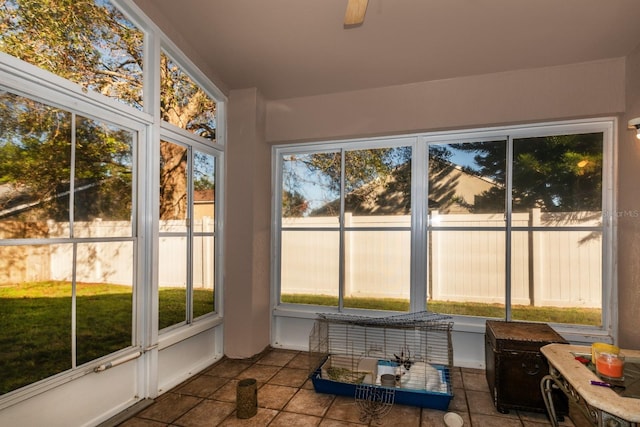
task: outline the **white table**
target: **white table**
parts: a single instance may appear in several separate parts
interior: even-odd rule
[[[541,348],[541,352],[547,358],[550,373],[542,379],[541,387],[547,409],[553,426],[558,425],[551,395],[551,390],[554,385],[561,389],[568,397],[584,414],[594,427],[640,427],[640,399],[620,396],[612,388],[592,385],[591,380],[602,381],[596,374],[576,359],[576,355],[591,355],[591,347],[560,344],[550,344]],[[640,361],[640,350],[622,350],[621,351],[628,360]]]

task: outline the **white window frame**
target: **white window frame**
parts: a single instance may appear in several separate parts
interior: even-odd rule
[[[282,158],[288,154],[304,154],[326,152],[354,151],[360,149],[369,149],[403,147],[407,146],[412,148],[412,187],[417,179],[414,162],[417,138],[413,136],[408,137],[380,138],[352,141],[345,145],[345,141],[335,141],[331,143],[275,146],[273,156],[273,186],[274,190],[273,207],[273,227],[272,240],[274,248],[274,261],[272,265],[272,304],[276,313],[293,310],[304,313],[312,311],[316,313],[319,307],[285,303],[280,302],[281,285],[280,238],[282,228],[281,223],[282,214],[281,210],[282,180]],[[321,306],[321,310],[325,312],[350,312],[354,309],[342,308],[343,292],[344,285],[340,277],[339,294],[339,307]],[[344,233],[344,227],[341,220],[339,228],[322,228],[323,231],[334,230]],[[412,266],[416,264],[413,260],[415,251],[412,247],[416,244],[412,236],[411,243],[411,250]],[[411,295],[410,304],[416,299],[414,294],[417,290],[412,285],[410,291]],[[368,310],[372,313],[381,315],[389,312],[374,310]],[[412,215],[412,230],[416,227],[414,223],[416,215]],[[414,282],[413,273],[410,272],[412,284]],[[411,207],[412,213],[415,205],[412,200]],[[413,306],[409,307],[413,310]]]
[[[145,360],[145,373],[141,375],[136,395],[154,398],[158,389],[158,351],[223,324],[223,273],[225,173],[226,118],[227,98],[185,54],[130,0],[110,0],[144,34],[143,97],[143,112],[119,101],[85,89],[78,85],[0,51],[0,86],[10,92],[90,118],[107,122],[136,133],[135,149],[137,176],[133,178],[134,192],[134,234],[132,239],[136,256],[132,312],[133,320],[132,329],[133,345],[90,362],[96,365],[106,364],[112,361],[129,361],[149,352],[154,354]],[[179,135],[201,151],[215,153],[217,160],[216,165],[215,298],[216,309],[213,315],[204,316],[195,323],[158,336],[158,277],[156,267],[158,258],[159,166],[160,154],[158,149],[162,135]],[[160,83],[159,68],[161,48],[216,102],[216,141],[211,141],[160,121]],[[66,371],[0,396],[0,410],[92,373],[84,367]]]
[[[615,190],[616,140],[617,118],[599,118],[520,125],[424,133],[402,136],[330,141],[325,143],[309,143],[277,145],[272,148],[272,186],[274,190],[272,232],[272,305],[274,316],[313,319],[318,311],[326,312],[337,311],[337,307],[309,306],[301,304],[280,304],[280,251],[282,175],[281,159],[284,155],[309,153],[325,150],[374,148],[388,145],[390,141],[415,137],[412,159],[412,247],[410,312],[427,309],[426,304],[427,267],[422,260],[426,259],[428,243],[428,213],[427,198],[416,199],[415,195],[427,193],[427,152],[429,143],[459,142],[463,140],[477,140],[533,137],[567,133],[576,134],[580,133],[603,132],[602,207],[603,211],[602,302],[602,327],[561,324],[553,325],[568,340],[582,342],[605,341],[610,342],[617,337],[617,306],[613,303],[618,289],[615,272]],[[453,316],[455,324],[454,330],[465,332],[484,333],[486,319],[466,316]],[[390,314],[385,312],[368,311],[370,315]],[[347,314],[354,310],[344,309]]]
[[[216,160],[215,174],[216,192],[215,214],[214,247],[214,287],[215,303],[213,312],[195,319],[188,315],[186,323],[167,327],[159,332],[160,348],[165,348],[197,333],[218,325],[222,322],[222,302],[218,295],[221,290],[223,271],[221,260],[222,256],[222,242],[218,240],[221,234],[221,222],[218,217],[222,215],[221,204],[217,202],[222,196],[217,190],[219,186],[218,184],[223,178],[224,153],[209,141],[165,122],[161,126],[161,140],[180,145],[188,149],[191,154],[194,150],[214,156]],[[189,199],[193,205],[192,190],[193,179],[190,173],[187,182],[188,187]],[[189,310],[191,304],[187,303],[187,310]],[[190,214],[187,221],[191,221]],[[193,210],[191,205],[188,210]],[[192,302],[192,296],[188,299]]]
[[[138,178],[147,174],[145,146],[148,135],[148,130],[151,117],[147,114],[126,106],[114,99],[109,99],[94,93],[85,93],[74,84],[11,56],[0,52],[0,77],[1,87],[15,94],[95,120],[107,122],[132,132],[137,136],[134,142],[133,208],[132,236],[129,240],[134,244],[134,264],[132,317],[136,318],[144,315],[143,288],[138,284],[145,283],[148,277],[140,261],[144,258],[143,249],[145,245],[142,231],[145,225],[141,219],[145,217],[146,207],[143,201],[147,193],[144,182]],[[86,371],[86,363],[8,393],[0,397],[0,410],[24,399],[28,398],[77,378],[80,373]],[[133,322],[132,327],[132,345],[87,363],[99,366],[107,360],[131,356],[142,352],[144,333],[140,326],[143,322]],[[46,239],[42,239],[42,244],[52,244]]]
[[[170,123],[160,120],[159,108],[156,113],[157,121],[157,148],[154,152],[155,159],[154,168],[158,171],[153,173],[156,181],[154,188],[154,202],[153,209],[155,242],[159,239],[158,223],[160,198],[159,193],[159,166],[160,162],[159,141],[164,140],[190,146],[199,151],[215,155],[218,160],[216,164],[215,245],[215,286],[214,290],[215,300],[214,313],[203,317],[196,322],[187,324],[177,327],[166,328],[161,334],[156,329],[158,348],[161,350],[223,323],[224,292],[223,288],[224,206],[224,186],[225,168],[224,151],[226,143],[226,106],[227,98],[172,41],[163,36],[157,43],[154,57],[155,64],[159,64],[161,51],[180,67],[182,71],[212,99],[216,102],[216,140],[211,140],[201,137]],[[160,92],[160,76],[157,76],[157,83],[153,88],[155,97],[159,106]],[[156,269],[153,273],[154,295],[159,292],[158,274]],[[152,321],[154,325],[158,325],[158,312],[156,309]],[[153,255],[156,266],[158,261],[158,252],[155,246]]]

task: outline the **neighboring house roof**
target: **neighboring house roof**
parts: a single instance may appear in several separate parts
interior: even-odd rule
[[[69,195],[68,191],[63,192],[47,198],[43,199],[34,196],[33,192],[28,186],[11,183],[0,184],[0,218],[5,218],[14,216],[29,211],[36,209],[45,202],[55,198],[65,197]],[[215,190],[210,189],[208,190],[198,190],[194,191],[194,203],[199,204],[215,203]],[[95,183],[74,188],[76,194],[90,189],[96,186]]]
[[[215,199],[215,190],[213,189],[209,189],[205,190],[195,190],[194,193],[194,203],[208,203],[206,202],[214,203]]]
[[[42,200],[34,196],[33,191],[27,186],[19,184],[9,183],[0,185],[0,218],[9,217],[34,208],[42,203]]]
[[[469,213],[475,202],[476,197],[499,185],[486,178],[475,175],[456,165],[440,161],[440,166],[435,173],[431,175],[429,182],[429,210],[437,210],[441,213]],[[345,200],[346,210],[356,215],[363,215],[390,214],[401,215],[410,214],[409,185],[403,185],[404,180],[399,180],[398,176],[406,173],[406,167],[400,167],[384,180],[370,183],[346,195]],[[339,200],[334,200],[310,212],[310,216],[336,215],[339,210]]]
[[[498,186],[496,183],[486,178],[475,175],[466,171],[461,167],[453,165],[448,165],[443,168],[431,176],[429,183],[429,210],[437,210],[441,213],[470,213],[470,207],[476,204],[476,197],[488,191],[492,188]]]
[[[28,187],[22,185],[6,184],[0,184],[0,217],[5,214],[20,208],[21,205],[29,204],[30,200]]]
[[[4,218],[14,216],[29,211],[35,210],[43,205],[43,203],[56,199],[67,197],[70,195],[70,191],[65,191],[43,198],[38,195],[28,186],[21,184],[9,183],[0,185],[0,218]],[[74,194],[78,194],[98,187],[100,183],[90,183],[85,185],[81,185],[74,188]]]

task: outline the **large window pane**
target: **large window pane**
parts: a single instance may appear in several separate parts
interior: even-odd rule
[[[159,272],[159,329],[186,322],[187,284],[187,270],[188,266],[186,261],[187,247],[187,239],[185,235],[181,237],[160,237],[159,242],[159,260],[158,264]]]
[[[281,301],[287,303],[312,304],[338,306],[340,279],[340,236],[339,232],[341,152],[320,152],[320,153],[284,155],[282,161],[283,174],[282,178],[281,211],[282,217],[280,281]]]
[[[283,157],[282,190],[282,219],[311,216],[318,217],[338,217],[340,208],[339,204],[340,190],[341,158],[340,152],[329,152],[325,153],[301,154],[287,155]]]
[[[344,249],[344,307],[384,310],[406,311],[409,307],[411,243],[411,147],[397,147],[348,151],[345,154],[345,168],[344,177],[345,187],[343,224],[345,229],[343,245]]]
[[[215,280],[215,177],[216,159],[213,155],[195,151],[194,156],[193,179],[193,215],[194,219],[193,232],[193,268],[192,272],[193,282],[192,296],[193,300],[193,319],[215,311],[214,298]]]
[[[5,238],[39,238],[47,236],[42,227],[45,220],[69,221],[69,207],[71,156],[71,113],[7,92],[0,91],[0,129],[0,159],[0,221],[5,231],[11,233]]]
[[[194,237],[194,254],[193,277],[193,315],[194,319],[212,312],[215,310],[214,299],[215,279],[214,262],[214,237],[210,236]],[[214,225],[210,224],[211,228]]]
[[[2,322],[0,329],[0,366],[0,395],[72,368],[72,283],[64,278],[59,279],[51,270],[58,263],[65,263],[62,267],[70,269],[72,264],[72,258],[56,259],[54,254],[72,252],[72,244],[56,245],[0,246],[0,318]]]
[[[166,141],[161,141],[160,152],[160,221],[171,221],[171,231],[176,232],[180,231],[185,232],[187,228],[187,170],[188,152],[186,147]]]
[[[512,241],[511,303],[513,320],[523,320],[584,325],[598,327],[602,325],[602,232],[568,230],[558,231],[552,229],[547,231],[514,231]]]
[[[77,246],[77,263],[84,268],[77,272],[75,289],[76,299],[76,327],[77,365],[79,365],[132,345],[133,260],[133,246],[131,242],[104,242],[82,244]]]
[[[133,235],[131,227],[133,190],[132,186],[134,133],[118,128],[119,127],[77,116],[76,125],[74,199],[74,219],[79,221],[92,220],[103,220],[114,226],[115,221],[121,221],[118,227],[112,227],[108,237],[129,237]],[[125,221],[129,223],[129,228],[123,227]]]
[[[345,232],[345,274],[344,307],[383,310],[405,311],[409,310],[410,292],[410,270],[411,240],[410,231],[397,231],[385,230],[365,231],[357,230]],[[405,227],[410,218],[402,216],[403,222]]]
[[[359,150],[283,155],[282,195],[281,270],[281,300],[287,302],[385,310],[407,310],[409,306],[411,243],[411,147],[395,147]]]
[[[397,147],[349,151],[345,152],[345,171],[344,175],[345,187],[345,212],[360,216],[367,215],[381,218],[386,216],[405,215],[410,219],[411,211],[411,147]],[[374,226],[385,227],[382,223]],[[409,227],[410,222],[404,224]]]
[[[133,279],[135,275],[134,231],[132,225],[133,208],[134,144],[136,133],[79,116],[8,92],[0,92],[2,103],[0,149],[0,299],[3,327],[0,336],[8,367],[2,380],[2,391],[7,392],[64,371],[132,345]],[[37,243],[17,246],[7,243],[7,239],[34,239]],[[118,294],[117,303],[111,297]]]
[[[449,314],[494,317],[505,317],[506,266],[505,262],[506,234],[505,208],[506,192],[506,140],[468,142],[430,145],[428,150],[429,184],[428,202],[429,210],[427,304],[429,310]]]
[[[284,229],[282,233],[281,268],[281,301],[288,303],[315,304],[337,306],[339,291],[339,234],[337,230],[329,231],[292,231]]]
[[[216,283],[215,279],[216,207],[215,193],[216,187],[216,155],[196,150],[192,147],[161,140],[161,163],[159,266],[159,329],[190,323],[195,319],[215,311],[214,295]]]
[[[506,153],[506,141],[498,140],[430,145],[428,150],[429,186],[428,200],[430,216],[433,215],[432,225],[438,225],[437,215],[443,215],[505,213]],[[493,226],[497,225],[494,217],[490,223],[478,222],[473,226]]]
[[[486,230],[434,230],[429,233],[429,248],[430,258],[428,274],[427,308],[435,312],[450,314],[505,318],[505,232]]]
[[[181,67],[163,52],[161,56],[161,106],[162,120],[189,131],[203,138],[210,140],[216,140],[216,103],[210,96],[183,71]]]
[[[193,179],[194,193],[194,218],[198,219],[207,218],[213,221],[215,213],[215,178],[216,160],[213,155],[196,151],[194,154],[194,175]],[[199,232],[208,232],[213,233],[214,229],[203,227]]]
[[[545,215],[535,222],[535,226],[565,226],[585,224],[593,224],[593,219],[600,219],[602,208],[602,179],[603,133],[564,135],[519,139],[513,141],[513,212],[528,212],[536,208]]]
[[[137,109],[142,109],[142,92],[143,34],[112,4],[107,0],[85,1],[52,1],[48,2],[9,0],[2,2],[0,9],[0,47],[4,52],[79,84],[85,88],[116,99]]]
[[[514,319],[543,321],[594,326],[602,326],[602,181],[603,133],[590,133],[516,139],[513,144],[513,228],[511,301]]]

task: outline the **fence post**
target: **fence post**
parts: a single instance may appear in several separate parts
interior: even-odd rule
[[[536,306],[543,296],[541,295],[543,283],[541,252],[542,243],[541,241],[543,232],[529,230],[530,240],[529,251],[530,249],[529,260],[530,271],[529,276],[529,290],[530,306]],[[530,227],[538,227],[541,223],[541,212],[540,208],[532,208],[530,212]]]
[[[210,284],[214,283],[212,275],[213,266],[215,265],[214,261],[214,256],[211,252],[211,248],[208,243],[209,236],[203,236],[202,239],[202,289],[208,289]],[[202,216],[202,232],[211,232],[214,228],[214,219],[208,216]]]
[[[353,231],[345,231],[344,246],[344,288],[343,298],[347,297],[352,295],[354,283],[353,273],[354,271],[352,264],[354,260],[354,255]],[[344,212],[344,229],[346,229],[353,226],[353,216],[351,212]]]
[[[440,296],[441,292],[440,293],[441,268],[440,264],[442,257],[438,250],[439,242],[439,233],[433,233],[431,227],[434,223],[438,223],[443,219],[439,215],[439,210],[432,210],[429,216],[427,233],[428,237],[428,243],[427,290],[427,299],[437,300]],[[437,262],[433,263],[434,255],[437,257]]]

